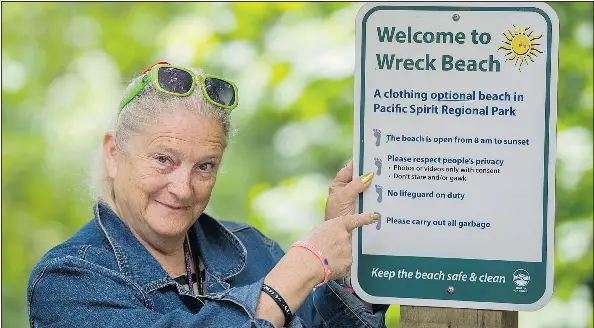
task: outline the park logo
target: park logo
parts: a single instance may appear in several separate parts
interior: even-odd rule
[[[515,66],[517,66],[519,71],[521,71],[523,66],[535,61],[538,55],[544,53],[539,47],[541,45],[539,42],[543,34],[536,35],[531,27],[517,27],[513,24],[513,29],[502,33],[505,38],[502,45],[497,49],[507,51],[504,55],[507,62],[514,62]]]
[[[513,291],[521,293],[527,293],[527,288],[525,287],[529,284],[530,280],[530,275],[526,270],[522,269],[519,269],[513,272],[512,279],[516,286],[515,290]]]

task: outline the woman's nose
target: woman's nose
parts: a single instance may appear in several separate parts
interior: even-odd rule
[[[180,168],[171,174],[171,179],[169,185],[168,190],[178,198],[181,199],[187,199],[191,197],[193,192],[191,181],[191,172],[184,170]]]

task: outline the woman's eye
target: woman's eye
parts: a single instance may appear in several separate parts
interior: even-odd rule
[[[170,162],[170,160],[168,156],[162,155],[158,155],[156,158],[159,163],[164,164],[168,164],[166,163]]]
[[[207,171],[211,170],[214,165],[211,163],[206,163],[204,164],[200,164],[198,167],[199,169],[203,171]]]

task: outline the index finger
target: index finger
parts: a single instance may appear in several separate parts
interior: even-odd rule
[[[364,214],[359,214],[347,216],[341,218],[345,228],[349,233],[356,228],[364,226],[369,224],[376,223],[380,216],[376,213],[362,213]]]

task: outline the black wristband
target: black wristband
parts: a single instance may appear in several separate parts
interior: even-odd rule
[[[265,293],[269,295],[278,305],[282,311],[284,315],[285,319],[285,324],[282,326],[285,326],[289,324],[289,323],[292,319],[293,315],[290,308],[289,307],[285,301],[280,295],[278,292],[277,292],[271,287],[265,284],[263,284],[262,289]]]

